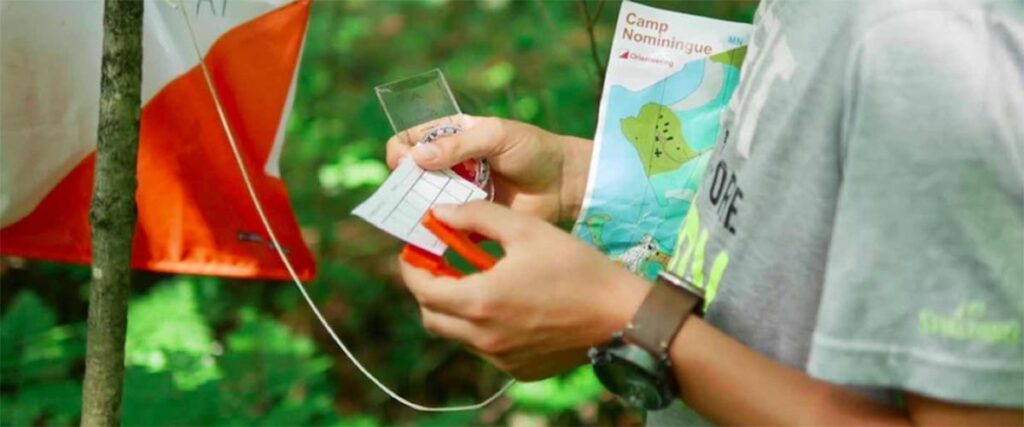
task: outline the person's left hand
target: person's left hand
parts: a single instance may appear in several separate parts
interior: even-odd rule
[[[406,284],[419,303],[424,327],[433,334],[462,342],[503,370],[522,380],[535,380],[553,375],[584,362],[586,348],[608,341],[613,333],[624,328],[646,294],[649,285],[599,252],[542,220],[492,203],[475,202],[464,205],[434,208],[435,217],[457,229],[473,231],[500,242],[506,254],[492,269],[458,279],[435,277],[426,271],[402,262],[401,271]]]

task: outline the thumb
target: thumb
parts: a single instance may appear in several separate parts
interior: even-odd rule
[[[475,201],[462,205],[438,204],[432,210],[434,216],[442,222],[455,229],[475,232],[494,240],[504,246],[516,238],[521,238],[530,226],[529,222],[532,218],[522,213],[516,212],[506,207],[494,203],[482,201]]]
[[[504,130],[500,119],[494,118],[473,118],[467,118],[467,126],[464,131],[451,135],[439,138],[431,143],[419,144],[412,148],[411,152],[413,158],[419,166],[429,170],[433,170],[447,168],[472,158],[479,158],[492,157],[502,152],[504,148]]]

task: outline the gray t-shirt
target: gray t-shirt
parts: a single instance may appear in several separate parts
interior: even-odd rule
[[[670,270],[690,277],[709,294],[706,320],[754,350],[824,380],[848,386],[895,406],[904,390],[949,401],[1010,407],[1024,407],[1024,345],[1020,339],[1024,316],[1024,2],[1007,0],[985,3],[962,1],[892,2],[874,1],[761,2],[739,90],[724,117],[719,143],[707,169],[696,204],[685,221]],[[649,425],[700,424],[700,417],[679,403],[666,410],[649,413]]]

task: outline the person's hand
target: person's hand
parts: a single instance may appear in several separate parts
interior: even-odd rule
[[[645,282],[591,247],[585,245],[559,229],[534,217],[489,202],[473,202],[462,206],[439,206],[433,210],[436,217],[456,229],[471,230],[498,241],[504,247],[505,255],[492,269],[457,279],[437,277],[426,271],[402,262],[401,270],[404,281],[419,303],[424,327],[433,334],[462,342],[499,368],[522,380],[541,379],[585,362],[585,349],[608,341],[614,332],[623,329],[639,306],[649,287]]]
[[[496,118],[463,115],[441,121],[428,123],[400,133],[390,139],[387,145],[387,163],[393,170],[404,156],[411,155],[419,166],[429,170],[443,169],[472,158],[487,158],[491,165],[495,189],[494,200],[515,210],[528,213],[551,222],[574,220],[582,202],[588,176],[592,143],[585,139],[556,135],[528,124]],[[440,138],[430,144],[414,146],[426,132],[442,123],[451,123],[462,127],[463,132]]]

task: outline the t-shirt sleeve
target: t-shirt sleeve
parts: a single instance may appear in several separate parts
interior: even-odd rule
[[[841,181],[822,297],[807,368],[811,375],[835,383],[899,389],[953,402],[1010,407],[1024,407],[1024,345],[1021,338],[1024,315],[1024,96],[1024,64],[1019,44],[1024,37],[1021,21],[1011,22],[1006,17],[927,11],[891,17],[868,30],[851,56],[845,116],[842,127]]]

